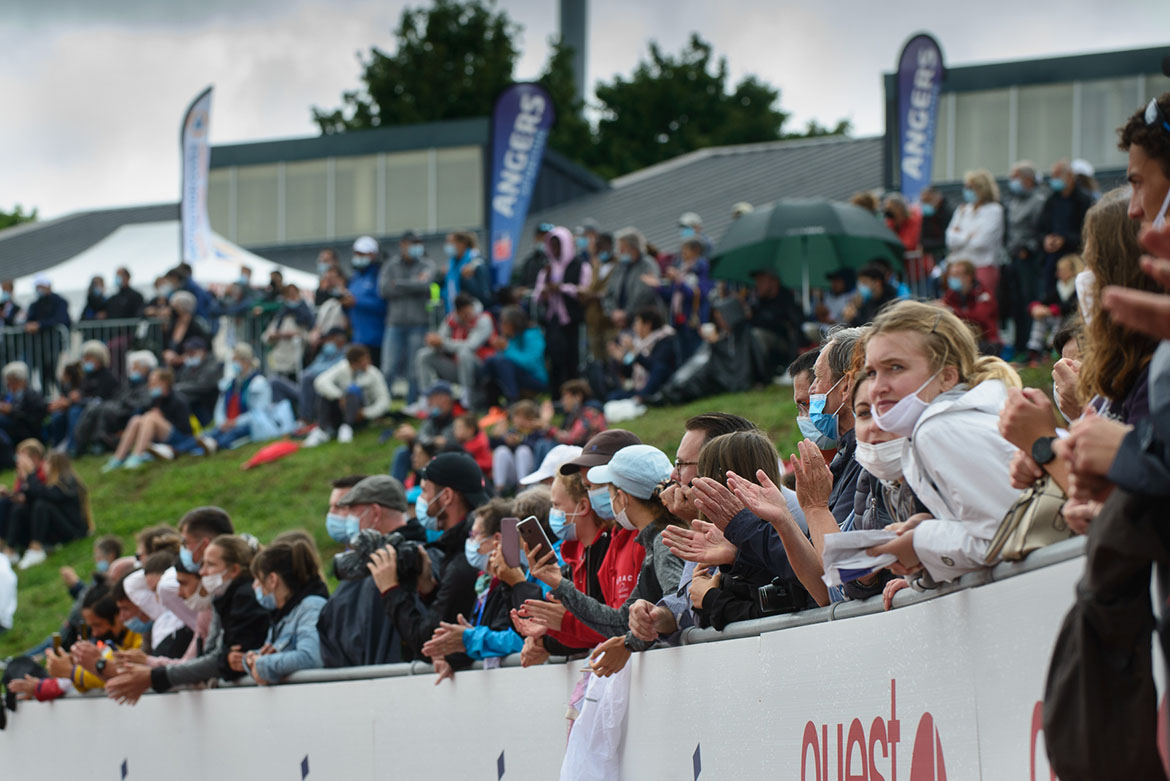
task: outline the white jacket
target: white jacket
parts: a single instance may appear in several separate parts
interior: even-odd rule
[[[965,573],[983,568],[990,542],[1020,492],[1010,485],[1009,462],[1017,449],[998,433],[998,416],[1006,400],[1006,387],[1000,380],[988,380],[969,390],[952,390],[936,398],[920,417],[903,451],[903,475],[915,494],[929,510],[934,519],[921,522],[914,531],[914,550],[927,571],[935,581],[950,581]]]
[[[13,571],[7,557],[0,556],[0,580],[0,629],[12,629],[14,617],[17,607],[17,576]]]
[[[996,202],[988,202],[976,209],[974,205],[965,203],[955,210],[946,233],[946,245],[949,253],[948,260],[968,259],[977,267],[995,266],[1000,263],[1004,226],[1004,211],[1002,205]]]
[[[348,360],[340,360],[315,378],[313,385],[315,391],[320,397],[334,401],[341,399],[351,385],[357,385],[361,392],[363,402],[362,415],[367,420],[372,420],[382,416],[389,410],[391,399],[384,375],[374,366],[355,376]]]

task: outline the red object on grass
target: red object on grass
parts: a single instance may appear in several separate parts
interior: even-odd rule
[[[242,470],[247,470],[256,466],[276,461],[293,453],[300,449],[300,444],[290,440],[282,440],[263,447],[250,459],[240,466]]]

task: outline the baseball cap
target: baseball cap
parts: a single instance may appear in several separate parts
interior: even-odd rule
[[[641,444],[640,438],[631,432],[620,429],[610,429],[599,433],[588,440],[579,456],[563,463],[560,468],[560,474],[566,475],[607,463],[616,452],[628,446]]]
[[[692,227],[692,228],[701,225],[701,219],[697,213],[688,211],[679,216],[679,226]]]
[[[418,237],[416,233],[412,230],[406,230],[400,237],[399,241],[401,242],[405,241],[414,242],[418,242]]]
[[[34,287],[51,287],[51,282],[48,276],[43,274],[41,275],[37,275],[34,280]]]
[[[337,326],[329,329],[324,335],[324,338],[328,339],[337,336],[341,336],[344,338],[348,338],[348,333],[345,328]]]
[[[589,482],[595,484],[611,484],[639,499],[646,500],[652,496],[657,486],[669,479],[672,469],[672,463],[662,451],[650,445],[637,444],[623,448],[613,455],[608,463],[590,468],[587,474]]]
[[[360,236],[354,242],[352,252],[363,254],[378,254],[380,250],[377,240],[370,236]]]
[[[448,382],[440,380],[436,382],[427,389],[424,395],[428,397],[435,394],[444,394],[450,396],[454,395],[452,387]]]
[[[559,444],[551,449],[545,456],[537,470],[518,480],[523,485],[531,485],[556,476],[561,465],[567,461],[577,457],[582,453],[582,447],[564,444]]]
[[[378,504],[393,510],[404,511],[408,508],[404,487],[398,479],[388,475],[375,475],[363,479],[355,485],[336,503],[340,506],[346,506],[366,504]]]
[[[206,340],[200,337],[192,337],[182,342],[182,348],[184,352],[192,350],[202,350],[206,351],[208,347]]]
[[[1070,169],[1074,175],[1086,176],[1092,178],[1095,174],[1095,170],[1091,163],[1084,159],[1079,158],[1073,160],[1070,164]]]
[[[477,507],[489,501],[482,472],[472,457],[462,452],[444,452],[435,457],[423,470],[422,479],[430,481],[441,487],[449,487],[462,495],[472,507]]]

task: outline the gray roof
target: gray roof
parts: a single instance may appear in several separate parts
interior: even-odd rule
[[[703,232],[716,243],[731,221],[731,206],[743,200],[758,207],[783,197],[822,197],[843,201],[859,191],[879,188],[882,180],[882,136],[858,139],[836,137],[705,148],[612,180],[610,190],[588,195],[530,215],[517,257],[523,257],[530,248],[532,231],[540,221],[573,227],[586,218],[594,218],[608,233],[633,225],[662,251],[675,251],[680,243],[678,219],[683,212],[694,211],[703,219]]]
[[[77,255],[111,234],[121,225],[177,220],[179,215],[178,203],[169,203],[81,212],[46,221],[27,223],[0,231],[0,276],[6,279],[20,277],[53,267]]]

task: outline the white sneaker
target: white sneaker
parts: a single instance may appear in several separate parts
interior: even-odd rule
[[[348,424],[343,424],[339,427],[338,434],[338,440],[340,443],[347,444],[352,442],[354,435],[353,428]]]
[[[218,450],[218,445],[215,439],[210,436],[204,435],[199,438],[199,441],[205,452],[208,455],[214,454]]]
[[[149,446],[148,450],[159,458],[161,459],[170,461],[175,459],[175,452],[173,447],[169,445],[161,443],[154,443]]]
[[[18,566],[19,570],[25,570],[30,568],[43,562],[47,559],[47,553],[42,549],[34,549],[28,548],[20,560]]]
[[[317,427],[309,434],[303,442],[301,446],[308,448],[316,447],[329,441],[331,436],[321,427]]]

